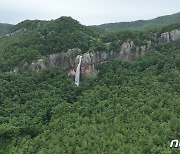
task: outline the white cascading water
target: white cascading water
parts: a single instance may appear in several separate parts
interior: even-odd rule
[[[82,56],[79,56],[79,61],[78,65],[76,69],[75,78],[75,83],[78,87],[79,86],[80,78],[80,70],[82,58]]]

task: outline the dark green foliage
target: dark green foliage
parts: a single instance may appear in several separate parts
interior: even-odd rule
[[[84,52],[87,50],[96,50],[100,51],[113,50],[117,50],[123,42],[133,40],[136,45],[143,45],[150,39],[154,32],[158,34],[180,27],[178,24],[169,25],[164,28],[154,29],[150,29],[146,31],[126,31],[115,33],[105,33],[99,29],[93,31],[92,27],[86,27],[81,25],[75,20],[69,17],[63,17],[58,19],[47,22],[43,22],[38,26],[40,21],[25,21],[19,24],[14,30],[18,30],[22,28],[27,28],[26,32],[10,37],[6,37],[0,38],[0,144],[0,153],[4,154],[9,153],[19,154],[23,153],[27,154],[44,153],[54,154],[65,153],[125,153],[129,154],[140,153],[145,154],[158,153],[180,153],[179,149],[169,148],[170,141],[174,139],[180,139],[180,119],[179,115],[180,107],[180,40],[163,45],[157,45],[143,56],[130,62],[126,62],[117,60],[112,60],[97,66],[99,72],[97,77],[93,78],[85,77],[78,88],[62,69],[52,67],[38,72],[31,70],[24,65],[25,61],[29,63],[38,58],[52,53],[65,51],[69,48],[80,47]],[[18,66],[20,71],[14,73],[9,73],[9,71]],[[105,43],[111,42],[109,49]]]
[[[31,30],[36,29],[36,28],[41,26],[46,23],[47,23],[47,21],[39,20],[26,20],[24,21],[23,21],[18,24],[12,28],[11,28],[9,32],[14,32],[18,30],[26,28],[24,29],[28,30]]]
[[[153,26],[153,28],[157,28],[169,25],[169,24],[178,23],[180,20],[180,13],[176,13],[176,14],[159,17],[151,20],[141,20],[129,22],[125,22],[115,23],[103,24],[96,27],[107,29],[105,30],[111,31],[115,31],[113,32],[124,30],[134,30],[151,29]]]
[[[115,51],[119,51],[122,44],[127,41],[133,41],[135,45],[133,51],[135,51],[136,46],[145,45],[147,44],[147,41],[151,40],[155,45],[158,42],[153,39],[155,32],[158,37],[161,33],[172,30],[179,27],[180,23],[174,24],[159,28],[154,28],[146,30],[136,31],[138,30],[115,32],[117,33],[112,33],[104,31],[102,29],[84,26],[77,21],[69,17],[62,17],[55,20],[48,21],[32,20],[26,20],[20,23],[13,27],[12,32],[26,28],[26,32],[21,32],[10,37],[4,37],[0,38],[0,71],[8,71],[13,69],[16,67],[22,66],[25,62],[30,63],[34,60],[53,53],[65,52],[69,49],[76,48],[80,48],[82,53],[89,51],[109,51],[113,50]],[[106,43],[109,43],[108,47]]]
[[[7,74],[0,74],[0,84],[1,88],[0,104],[0,142],[5,143],[11,140],[13,141],[14,139],[28,136],[32,138],[40,134],[48,124],[51,118],[52,114],[51,112],[53,107],[63,102],[70,102],[74,101],[76,92],[74,84],[66,77],[65,72],[60,70],[56,68],[51,68],[38,73],[28,70],[22,70],[17,74],[5,73]]]
[[[78,47],[83,50],[88,50],[89,48],[89,42],[91,37],[95,36],[94,32],[90,29],[89,28],[82,25],[77,21],[73,19],[70,17],[62,17],[58,19],[50,22],[40,29],[40,33],[44,39],[44,46],[48,48],[47,49],[46,52],[48,52],[48,50],[51,52],[56,52],[67,51],[67,49],[72,48],[76,48]],[[43,53],[43,54],[47,54],[47,53]]]
[[[106,52],[107,49],[105,43],[104,45],[104,41],[103,43],[102,40],[98,38],[99,39],[96,38],[94,38],[90,40],[90,50],[95,51],[104,51],[105,50]]]
[[[69,49],[76,48],[80,48],[83,52],[87,51],[90,47],[91,43],[89,43],[99,35],[91,29],[82,25],[77,21],[69,17],[61,17],[61,18],[47,22],[43,21],[35,20],[33,21],[27,20],[20,23],[11,30],[14,31],[24,28],[28,29],[26,31],[14,36],[1,38],[0,43],[0,70],[6,71],[12,69],[13,67],[20,66],[27,61],[29,63],[43,56],[53,53],[61,52],[65,52]],[[98,49],[105,44],[101,43],[101,46],[95,47]]]
[[[0,141],[2,144],[1,153],[97,153],[172,153],[179,153],[179,149],[170,149],[169,144],[172,139],[179,139],[180,135],[179,133],[180,125],[179,117],[180,101],[180,68],[179,64],[180,40],[173,43],[157,47],[158,51],[150,51],[144,56],[130,62],[126,62],[113,60],[98,66],[99,74],[97,78],[85,78],[78,89],[68,78],[63,71],[56,68],[50,68],[37,73],[29,70],[20,70],[18,74],[8,73],[0,73],[0,82]]]
[[[149,31],[122,31],[120,32],[112,33],[108,33],[104,35],[101,37],[102,41],[108,43],[106,42],[111,42],[119,44],[119,48],[122,44],[123,43],[127,41],[132,41],[136,44],[135,45],[139,46],[140,45],[147,44],[147,41],[152,39],[151,38],[152,33]],[[117,50],[117,47],[116,48]]]

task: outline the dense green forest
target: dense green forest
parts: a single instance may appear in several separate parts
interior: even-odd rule
[[[107,50],[105,43],[112,42],[111,50],[117,50],[123,41],[132,40],[138,45],[143,44],[147,39],[148,41],[155,32],[159,35],[164,32],[180,27],[179,23],[152,29],[138,31],[138,30],[127,31],[112,33],[107,32],[101,29],[83,26],[77,21],[69,17],[63,17],[48,22],[39,20],[31,21],[27,20],[18,24],[10,31],[12,32],[26,27],[26,31],[14,36],[0,38],[0,147],[0,154],[36,154],[85,153],[136,154],[142,153],[143,154],[179,154],[180,148],[169,148],[171,140],[176,139],[180,139],[180,118],[179,114],[180,108],[180,40],[175,41],[167,44],[158,44],[158,42],[154,42],[155,46],[143,56],[128,62],[113,59],[105,63],[95,66],[99,72],[97,77],[85,77],[78,88],[68,76],[65,70],[55,67],[50,67],[38,72],[32,70],[28,67],[23,65],[26,62],[30,63],[37,58],[53,53],[60,52],[65,52],[70,48],[74,48],[78,47],[84,52],[91,50],[95,50],[102,51]],[[20,71],[13,73],[9,71],[18,66]]]
[[[164,32],[170,31],[180,27],[180,22],[159,28],[153,28],[146,30],[134,30],[128,31],[126,30],[118,32],[107,32],[102,29],[81,25],[78,21],[73,19],[70,17],[62,17],[55,20],[50,21],[30,20],[26,20],[18,24],[12,28],[10,32],[12,33],[17,30],[26,29],[26,31],[20,33],[9,37],[0,37],[0,71],[9,71],[16,67],[21,67],[26,63],[30,64],[34,60],[38,59],[53,53],[65,52],[69,49],[77,48],[81,49],[82,53],[89,51],[100,51],[119,50],[123,42],[130,41],[134,41],[136,46],[147,44],[147,41],[151,40],[153,44],[158,44],[152,38],[156,32],[157,36],[158,36]],[[106,43],[110,43],[110,45],[107,49]]]
[[[14,36],[8,37],[4,37],[0,38],[0,70],[6,71],[6,70],[10,69],[15,66],[21,66],[25,62],[29,63],[43,56],[53,53],[61,52],[65,52],[69,49],[75,48],[79,48],[84,52],[88,50],[92,46],[98,42],[99,32],[98,30],[93,30],[92,28],[82,25],[77,21],[69,17],[61,17],[61,18],[47,22],[43,21],[39,21],[37,20],[33,21],[27,20],[20,23],[14,27],[11,32],[25,28],[26,28],[26,31]]]
[[[154,19],[148,20],[140,20],[129,22],[110,23],[106,24],[99,25],[98,27],[103,28],[104,28],[109,31],[114,31],[116,32],[122,30],[139,30],[146,29],[146,30],[153,27],[158,28],[164,26],[166,26],[170,24],[179,22],[180,20],[180,13],[176,13],[176,14],[164,16],[159,17]]]
[[[169,149],[169,143],[172,139],[179,138],[180,122],[179,115],[180,103],[180,40],[165,46],[159,46],[152,51],[150,51],[144,56],[130,62],[126,62],[114,60],[98,66],[100,71],[97,78],[86,78],[82,84],[77,88],[71,80],[67,77],[66,73],[58,68],[50,68],[38,73],[30,70],[21,70],[18,74],[8,73],[1,73],[0,84],[1,88],[0,111],[1,125],[0,129],[1,153],[93,153],[164,153],[180,153],[179,149]]]

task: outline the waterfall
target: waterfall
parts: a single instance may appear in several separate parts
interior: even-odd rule
[[[82,58],[82,56],[79,56],[79,61],[78,65],[76,69],[75,78],[75,83],[78,87],[79,86],[80,78],[80,69]]]

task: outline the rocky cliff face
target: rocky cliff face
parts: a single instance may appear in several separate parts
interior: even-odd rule
[[[81,73],[82,75],[95,76],[97,75],[97,70],[95,70],[95,65],[105,62],[110,59],[120,59],[128,61],[132,60],[132,59],[144,54],[150,47],[151,45],[151,41],[147,42],[149,44],[144,46],[136,47],[136,49],[132,40],[131,42],[127,42],[123,43],[118,52],[116,51],[111,51],[107,52],[107,51],[87,52],[83,54],[82,53]],[[57,53],[49,55],[46,59],[40,59],[36,61],[33,61],[30,66],[31,68],[38,71],[45,68],[49,66],[56,66],[64,69],[69,73],[67,74],[73,78],[74,74],[75,76],[75,71],[79,61],[79,56],[75,54],[82,52],[81,51],[80,49],[70,49],[66,52]],[[135,48],[135,51],[132,51],[133,48]]]
[[[82,53],[81,75],[96,76],[98,72],[99,71],[95,69],[95,65],[105,62],[110,59],[121,59],[127,61],[129,61],[140,56],[145,54],[151,47],[152,45],[151,41],[147,41],[147,45],[137,46],[135,46],[133,41],[128,41],[130,42],[124,42],[119,49],[119,51],[111,51],[105,52],[107,51],[87,52],[83,54]],[[72,78],[74,78],[76,69],[77,66],[79,61],[79,57],[76,53],[81,53],[81,49],[70,49],[66,52],[57,53],[49,55],[46,59],[40,59],[36,61],[33,61],[30,67],[35,70],[40,70],[49,66],[56,66],[65,69],[68,73],[68,75]],[[159,38],[155,38],[161,43],[168,43],[175,40],[180,39],[180,29],[176,29],[169,32],[163,33]]]
[[[180,29],[176,29],[169,32],[166,32],[162,34],[161,35],[159,39],[160,42],[163,43],[168,43],[172,41],[174,41],[180,38]]]
[[[14,36],[24,32],[28,29],[25,28],[24,28],[17,30],[14,32],[6,34],[5,36],[8,37]]]

